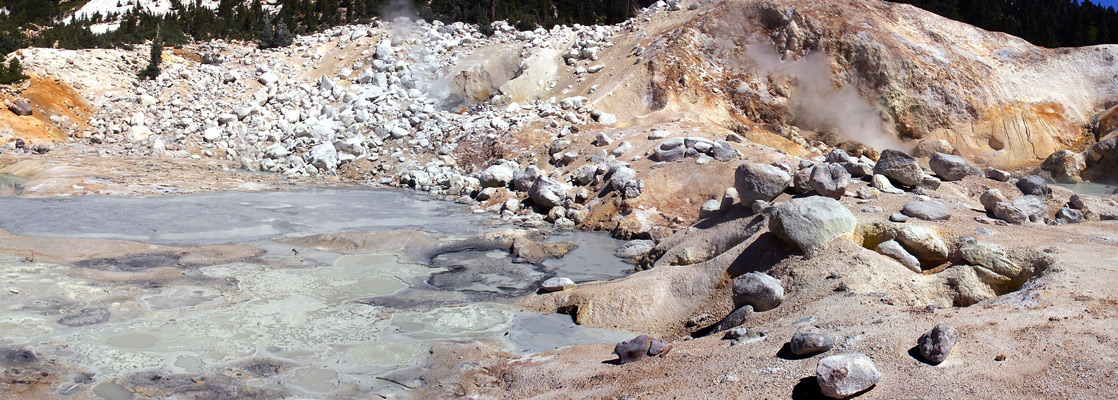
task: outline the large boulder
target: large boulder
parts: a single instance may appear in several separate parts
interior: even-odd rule
[[[741,204],[751,206],[755,200],[771,201],[778,196],[789,186],[791,179],[788,173],[776,167],[769,165],[746,162],[736,168],[734,188],[738,191]]]
[[[338,164],[338,154],[333,144],[329,142],[325,142],[311,148],[309,152],[310,158],[310,163],[317,168],[324,171],[329,171],[335,169]]]
[[[22,100],[18,100],[13,102],[8,106],[9,110],[18,116],[28,116],[32,115],[34,110],[32,106],[27,102]]]
[[[846,398],[869,389],[879,382],[882,376],[871,359],[866,355],[855,353],[824,357],[820,360],[816,369],[816,377],[822,393],[828,397],[839,399]]]
[[[999,202],[1008,202],[1007,198],[997,189],[989,189],[981,195],[979,199],[984,208],[987,213],[993,213],[995,204]]]
[[[513,188],[518,191],[528,191],[536,180],[538,178],[545,175],[543,171],[536,166],[532,165],[520,170],[514,172],[512,183]]]
[[[897,227],[896,234],[896,241],[903,246],[905,250],[920,260],[924,264],[930,266],[936,266],[947,261],[950,251],[948,245],[944,242],[933,228],[919,225],[908,224],[904,224]]]
[[[809,177],[808,185],[820,195],[837,199],[841,198],[846,191],[846,187],[850,184],[851,175],[845,168],[838,164],[832,163],[825,163],[814,167]]]
[[[881,152],[880,156],[873,169],[873,173],[883,175],[894,182],[911,187],[919,186],[922,181],[925,174],[916,159],[903,152],[896,150],[888,149]]]
[[[493,165],[484,170],[478,177],[483,188],[494,187],[505,187],[513,180],[514,172],[508,167],[504,165]]]
[[[1044,222],[1048,217],[1048,213],[1047,206],[1041,197],[1033,195],[1025,195],[1027,196],[1022,196],[1012,201],[1012,206],[1025,213],[1029,220],[1033,222]]]
[[[566,197],[566,192],[562,184],[543,176],[539,176],[535,181],[529,190],[529,199],[544,212],[548,212],[551,208],[562,205],[563,201]]]
[[[655,147],[654,151],[657,161],[664,162],[669,162],[682,161],[685,157],[687,148],[685,147],[683,138],[674,137],[663,141]]]
[[[953,181],[960,180],[967,176],[983,176],[983,171],[967,161],[963,157],[936,152],[932,156],[929,162],[929,165],[933,172],[943,181]]]
[[[783,290],[780,281],[766,274],[757,272],[750,272],[733,279],[733,298],[735,309],[747,305],[752,305],[755,311],[767,311],[777,307],[783,299]]]
[[[1051,194],[1051,190],[1048,186],[1044,179],[1037,175],[1030,175],[1022,178],[1016,182],[1016,186],[1022,193],[1026,195],[1043,196]]]
[[[820,249],[835,238],[853,234],[858,222],[849,210],[835,199],[818,196],[811,197],[793,199],[775,206],[769,221],[769,230],[779,238],[795,245],[806,254],[811,254]]]
[[[1055,181],[1066,183],[1074,183],[1082,181],[1081,174],[1087,167],[1085,155],[1065,149],[1053,153],[1045,159],[1040,168],[1050,174]]]

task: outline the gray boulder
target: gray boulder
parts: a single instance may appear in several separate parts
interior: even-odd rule
[[[8,107],[10,111],[19,116],[28,116],[32,115],[34,110],[32,106],[28,102],[21,100],[16,100],[18,101],[11,102]]]
[[[335,169],[338,164],[338,154],[333,144],[329,142],[325,142],[311,148],[309,152],[310,156],[310,164],[323,171],[329,171]]]
[[[747,305],[752,305],[755,311],[767,311],[777,307],[783,299],[783,290],[780,281],[766,274],[757,272],[752,272],[740,276],[734,279],[733,284],[733,298],[735,309]]]
[[[735,174],[735,182],[734,186],[738,193],[742,205],[750,205],[756,200],[771,201],[778,196],[789,186],[791,178],[785,171],[770,165],[747,162],[737,167]]]
[[[528,191],[536,180],[538,178],[545,175],[544,172],[534,165],[514,172],[512,183],[513,188],[518,191]]]
[[[618,356],[620,364],[625,364],[637,361],[653,356],[661,356],[666,354],[671,350],[671,346],[661,341],[646,335],[641,335],[633,339],[619,343],[615,346],[614,353]]]
[[[928,164],[932,170],[941,180],[948,181],[953,181],[960,180],[967,176],[983,176],[982,170],[967,161],[963,157],[936,152],[932,156]]]
[[[685,158],[687,149],[684,145],[684,139],[682,138],[674,137],[663,141],[655,147],[654,151],[656,156],[657,161],[664,162],[670,162],[681,161]]]
[[[839,199],[846,192],[846,188],[850,183],[851,174],[839,164],[829,163],[824,163],[813,168],[809,178],[809,186],[819,194],[823,196]]]
[[[836,200],[830,198],[818,196],[794,199],[775,206],[769,221],[769,230],[778,237],[787,242],[794,244],[806,254],[811,254],[823,248],[828,243],[838,237],[852,234],[855,230],[857,221],[851,212],[844,206]]]
[[[794,354],[800,356],[811,355],[828,351],[834,346],[835,342],[834,337],[826,330],[813,326],[808,325],[799,328],[792,338],[789,343],[790,351]]]
[[[996,202],[993,206],[993,213],[996,218],[1000,219],[1013,224],[1019,224],[1029,221],[1029,216],[1024,211],[1007,202]]]
[[[942,363],[947,357],[957,342],[959,335],[956,329],[951,324],[941,323],[922,335],[918,340],[918,346],[921,356],[926,360],[934,364]]]
[[[1048,186],[1044,179],[1036,175],[1029,175],[1018,180],[1015,185],[1022,193],[1026,195],[1043,196],[1051,194],[1051,190]]]
[[[949,208],[940,202],[932,200],[926,200],[922,201],[917,201],[908,203],[902,208],[901,213],[910,217],[917,218],[930,221],[945,220],[949,219],[951,214]]]
[[[1067,207],[1063,207],[1056,213],[1056,220],[1061,221],[1061,223],[1078,223],[1082,222],[1083,218],[1083,213],[1077,210]]]
[[[1007,198],[997,189],[989,189],[981,195],[979,199],[986,212],[992,214],[994,210],[994,205],[999,202],[1008,202]]]
[[[1086,157],[1082,154],[1065,149],[1053,153],[1046,158],[1039,168],[1044,171],[1049,172],[1053,179],[1058,182],[1069,183],[1074,183],[1082,181],[1081,174],[1087,168]]]
[[[850,353],[825,357],[820,360],[816,369],[816,377],[822,393],[828,397],[839,399],[849,397],[869,389],[879,382],[882,376],[871,359],[865,355],[856,353]]]
[[[1067,205],[1071,208],[1077,210],[1082,210],[1086,208],[1086,205],[1083,199],[1077,194],[1073,194],[1069,199]]]
[[[580,186],[585,186],[594,182],[597,176],[598,168],[596,165],[589,164],[581,167],[573,171],[571,178],[573,183]]]
[[[514,172],[508,167],[504,165],[493,165],[484,170],[478,177],[483,188],[494,187],[506,187],[512,180],[514,176]]]
[[[848,154],[847,152],[841,149],[836,148],[831,151],[827,156],[825,160],[826,163],[840,164],[847,163],[854,161]]]
[[[812,190],[810,182],[814,166],[810,167],[804,168],[793,174],[793,181],[791,185],[793,192],[803,194]]]
[[[541,176],[537,178],[528,191],[529,199],[538,207],[545,212],[556,206],[561,206],[566,196],[564,188],[561,184],[547,177]]]
[[[1044,222],[1048,217],[1048,213],[1046,205],[1041,197],[1033,195],[1024,195],[1012,201],[1012,206],[1024,212],[1030,221],[1035,222]]]
[[[732,147],[729,142],[721,140],[716,140],[709,153],[715,160],[722,162],[728,162],[739,158],[741,153]]]
[[[903,152],[890,149],[882,151],[877,162],[874,167],[873,173],[882,175],[897,183],[908,186],[918,186],[922,181],[925,174],[916,159]]]

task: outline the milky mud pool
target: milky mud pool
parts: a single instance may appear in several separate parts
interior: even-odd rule
[[[59,397],[121,399],[148,397],[228,398],[233,397],[395,397],[423,385],[426,361],[436,345],[483,341],[511,353],[525,354],[576,344],[617,342],[630,334],[578,327],[566,315],[539,315],[508,305],[516,296],[531,295],[543,280],[558,275],[581,281],[617,279],[632,268],[612,255],[619,242],[601,234],[573,232],[544,237],[537,232],[505,226],[492,216],[471,214],[465,207],[407,192],[359,189],[311,189],[287,192],[228,193],[146,198],[97,197],[53,198],[0,198],[0,270],[0,372],[0,397]]]

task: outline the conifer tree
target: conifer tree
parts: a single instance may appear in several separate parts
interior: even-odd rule
[[[161,71],[160,68],[160,63],[162,59],[163,44],[158,35],[153,40],[150,54],[151,56],[149,63],[145,69],[140,74],[140,79],[154,79],[158,77]]]

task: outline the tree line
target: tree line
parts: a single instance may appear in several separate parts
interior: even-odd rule
[[[1002,32],[1016,36],[1042,47],[1075,47],[1101,44],[1118,43],[1118,12],[1112,7],[1104,7],[1087,0],[1081,2],[1073,0],[982,0],[978,1],[958,0],[890,0],[896,2],[910,4],[954,20],[968,23],[987,30]]]
[[[567,0],[426,0],[415,2],[404,0],[278,0],[278,12],[273,14],[258,0],[221,0],[215,9],[198,6],[193,0],[173,0],[170,12],[158,15],[136,8],[120,15],[88,15],[63,24],[62,17],[73,12],[78,2],[65,2],[61,0],[0,0],[0,7],[10,11],[5,15],[0,15],[0,54],[7,54],[16,49],[30,46],[74,49],[89,48],[124,47],[152,40],[158,33],[165,44],[171,46],[193,41],[221,39],[261,41],[262,47],[276,47],[290,44],[291,35],[312,33],[348,23],[366,23],[395,7],[414,9],[418,16],[429,21],[438,20],[448,23],[458,21],[482,25],[484,30],[494,20],[508,20],[520,29],[549,28],[557,24],[578,24],[615,23],[630,17],[640,8],[651,4],[654,0],[605,0],[601,1]],[[109,21],[119,21],[119,28],[103,34],[94,34],[91,26]]]

